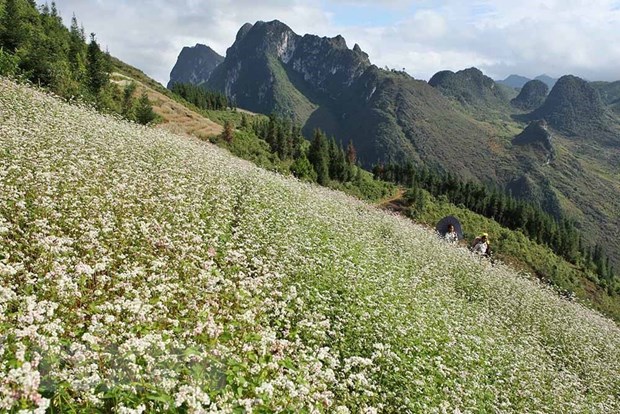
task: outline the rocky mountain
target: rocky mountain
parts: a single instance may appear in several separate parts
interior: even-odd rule
[[[544,102],[550,88],[543,82],[539,80],[531,80],[524,84],[518,96],[511,100],[511,104],[515,107],[522,110],[531,111],[539,107]]]
[[[349,49],[342,35],[331,38],[310,35],[300,36],[296,34],[286,25],[276,20],[271,22],[258,22],[254,25],[246,24],[239,30],[235,42],[227,51],[224,63],[216,69],[208,83],[208,87],[225,92],[230,97],[240,106],[257,112],[270,113],[274,111],[288,116],[303,124],[320,106],[320,101],[336,100],[354,80],[359,78],[370,65],[368,57],[356,44],[353,49]]]
[[[478,68],[471,68],[455,72],[447,70],[438,72],[430,79],[428,83],[442,92],[444,95],[452,97],[464,105],[476,107],[501,106],[508,102],[508,98],[502,90],[498,87],[494,80],[483,74]]]
[[[438,72],[428,83],[413,78],[404,72],[377,68],[357,45],[350,49],[342,37],[299,36],[279,21],[244,24],[222,62],[213,72],[204,86],[227,93],[242,108],[267,114],[275,112],[301,124],[307,138],[316,127],[344,142],[353,141],[362,164],[368,167],[375,163],[413,161],[457,174],[461,177],[512,190],[513,194],[533,199],[552,212],[562,211],[577,220],[589,239],[611,246],[610,255],[620,267],[620,243],[615,234],[620,222],[618,215],[620,195],[620,122],[602,101],[597,91],[586,82],[571,75],[560,79],[539,107],[526,114],[510,105],[505,86],[500,86],[476,68]],[[532,83],[517,101],[532,109],[544,94],[544,87],[537,81]]]
[[[215,68],[224,61],[224,57],[218,54],[209,47],[202,44],[197,44],[192,47],[184,47],[178,56],[177,61],[170,74],[170,80],[167,86],[169,88],[175,83],[189,83],[199,85],[206,82]]]
[[[605,117],[605,107],[598,92],[586,81],[576,76],[566,75],[559,79],[542,105],[529,116],[533,119],[544,119],[554,128],[570,135],[574,135],[582,133],[588,133],[593,130],[599,130],[604,129]]]

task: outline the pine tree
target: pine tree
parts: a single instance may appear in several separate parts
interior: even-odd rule
[[[355,165],[357,161],[357,152],[351,140],[349,140],[347,147],[346,153],[346,157],[347,161],[350,165]]]
[[[68,57],[72,72],[75,80],[82,81],[86,72],[86,53],[85,40],[83,31],[79,28],[77,19],[75,15],[73,15],[71,20],[70,33]]]
[[[291,132],[291,154],[294,159],[300,158],[303,154],[302,148],[304,140],[303,135],[302,137],[301,129],[298,125],[294,125]]]
[[[221,135],[222,139],[228,143],[232,143],[234,136],[234,128],[233,124],[230,120],[226,120],[224,126],[224,130]]]
[[[309,149],[308,158],[317,174],[317,182],[322,185],[326,185],[329,181],[329,151],[327,138],[325,136],[321,131],[317,129],[314,134],[313,140]]]
[[[106,65],[107,67],[106,59],[98,44],[95,39],[95,34],[91,32],[91,39],[87,49],[88,63],[87,69],[88,77],[87,84],[90,91],[93,96],[97,97],[101,91],[109,82],[109,75],[106,71]]]
[[[143,91],[137,105],[135,112],[136,121],[144,125],[148,124],[156,119],[156,115],[153,110],[152,106],[149,100],[146,90]]]
[[[136,83],[132,81],[126,85],[123,91],[123,99],[121,105],[121,113],[126,119],[133,120],[135,119],[134,110],[134,103],[133,96],[135,91],[137,87]]]

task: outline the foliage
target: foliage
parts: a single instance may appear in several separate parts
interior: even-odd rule
[[[16,56],[6,51],[0,47],[0,76],[15,77],[19,72],[18,60]]]
[[[316,182],[317,180],[317,174],[314,168],[306,156],[305,155],[296,159],[291,166],[290,169],[293,175],[298,178],[305,181]]]
[[[530,273],[559,291],[561,295],[581,301],[588,306],[601,312],[617,321],[620,321],[620,303],[617,290],[610,289],[606,282],[601,283],[595,274],[595,269],[575,266],[553,252],[549,247],[531,240],[520,230],[511,230],[492,220],[463,207],[459,207],[449,202],[446,196],[433,197],[426,190],[416,187],[407,190],[405,197],[407,209],[405,211],[406,215],[418,222],[434,227],[439,220],[448,215],[457,216],[462,225],[465,239],[462,243],[467,246],[481,232],[489,233],[493,259],[501,261],[518,270]]]
[[[153,111],[152,105],[149,100],[146,90],[143,90],[135,109],[135,117],[137,122],[141,124],[146,125],[152,122],[157,119],[157,115]]]
[[[317,174],[317,182],[322,185],[326,185],[329,181],[330,175],[330,168],[329,170],[330,163],[328,142],[324,133],[320,130],[316,130],[308,153],[308,159],[313,166]]]
[[[228,100],[224,94],[218,92],[208,91],[201,87],[187,83],[174,83],[170,89],[173,93],[177,94],[190,103],[201,109],[208,110],[223,110],[230,106]]]
[[[336,413],[469,412],[523,413],[530,412],[612,413],[620,411],[620,329],[612,322],[500,264],[477,260],[466,249],[449,247],[431,233],[403,218],[387,214],[344,194],[264,171],[201,142],[116,120],[0,79],[0,255],[0,330],[3,342],[0,369],[0,409],[7,411],[34,410],[56,412],[332,412]]]
[[[229,143],[233,141],[234,135],[234,130],[233,125],[231,121],[226,121],[224,125],[224,130],[222,133],[222,139]]]
[[[372,169],[376,178],[394,182],[410,188],[426,190],[435,197],[444,196],[452,203],[497,221],[501,225],[510,229],[521,231],[531,240],[549,247],[557,254],[572,263],[591,268],[609,287],[611,292],[620,291],[620,279],[615,275],[612,267],[606,265],[609,261],[600,246],[589,246],[583,242],[580,233],[572,221],[561,215],[555,217],[545,212],[538,206],[526,200],[519,200],[505,193],[470,181],[464,182],[451,174],[440,174],[428,168],[415,168],[411,162],[402,166],[397,164],[377,165]],[[593,247],[596,254],[589,254]],[[410,197],[419,199],[418,195]]]
[[[6,0],[0,2],[4,6],[0,15],[0,73],[27,80],[42,87],[48,88],[56,94],[67,99],[77,99],[94,103],[100,111],[114,113],[126,113],[127,107],[122,105],[123,92],[109,82],[113,68],[112,57],[102,51],[93,32],[87,45],[83,27],[79,26],[75,15],[71,20],[70,29],[64,26],[54,2],[50,5],[46,4],[37,9],[35,2],[24,0]]]

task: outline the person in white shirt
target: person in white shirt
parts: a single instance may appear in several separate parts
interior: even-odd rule
[[[444,238],[446,241],[452,244],[457,244],[458,242],[458,235],[455,229],[454,225],[450,224],[448,226],[448,231],[445,233]]]
[[[490,253],[488,235],[487,233],[483,233],[475,239],[472,245],[472,250],[473,252],[487,257]]]

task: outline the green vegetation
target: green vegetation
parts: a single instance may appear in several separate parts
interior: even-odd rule
[[[620,294],[620,279],[614,273],[613,267],[609,265],[609,260],[600,245],[590,246],[586,243],[572,221],[562,215],[553,216],[542,210],[540,206],[525,200],[519,200],[501,191],[491,190],[485,186],[469,181],[465,183],[452,174],[440,174],[427,168],[415,168],[412,163],[402,166],[394,164],[378,165],[373,168],[373,174],[378,179],[389,181],[415,189],[424,189],[437,198],[442,196],[452,203],[494,220],[504,227],[523,232],[530,240],[547,246],[558,255],[575,265],[583,266],[588,271],[596,274],[603,288],[607,289],[610,294]],[[417,198],[414,193],[411,198]]]
[[[299,126],[273,115],[268,118],[260,116],[256,117],[233,111],[210,111],[209,114],[218,113],[224,118],[225,130],[219,137],[212,137],[210,141],[230,150],[234,155],[253,162],[259,166],[286,174],[291,174],[303,181],[316,182],[324,186],[340,190],[363,199],[376,201],[394,193],[396,186],[383,182],[374,180],[371,173],[362,169],[357,163],[355,147],[350,141],[346,150],[333,138],[329,140],[322,131],[316,129],[313,140],[310,144],[303,137]],[[232,127],[239,128],[232,133]]]
[[[176,83],[169,89],[174,93],[182,97],[183,99],[197,107],[204,110],[223,110],[230,106],[228,100],[224,94],[218,92],[208,91],[201,87],[186,83]]]
[[[471,182],[463,183],[448,175],[437,174],[427,169],[414,169],[410,166],[387,165],[374,167],[375,176],[396,181],[409,187],[402,199],[394,201],[398,210],[416,221],[432,226],[447,215],[458,216],[463,225],[465,239],[470,242],[483,231],[491,233],[493,257],[532,274],[552,285],[564,295],[577,298],[614,319],[620,322],[620,282],[601,246],[587,246],[579,232],[569,220],[555,218],[542,211],[537,205],[516,199],[502,193]],[[560,251],[572,252],[564,259]]]
[[[84,106],[70,105],[31,88],[0,78],[0,335],[0,410],[5,412],[100,413],[204,412],[307,413],[580,413],[603,414],[620,412],[620,329],[613,322],[577,303],[561,299],[553,290],[502,265],[473,257],[466,249],[450,246],[422,227],[343,194],[260,169],[215,147],[158,129],[145,128],[98,114]]]
[[[0,74],[29,82],[48,89],[67,100],[78,100],[95,104],[99,111],[120,114],[128,119],[144,123],[148,123],[158,119],[153,112],[147,97],[143,94],[136,103],[134,99],[135,86],[130,90],[111,82],[111,74],[118,61],[102,51],[93,32],[87,44],[84,29],[78,25],[77,17],[73,17],[69,28],[64,26],[58,12],[55,2],[41,6],[37,9],[35,2],[26,0],[0,0]]]

